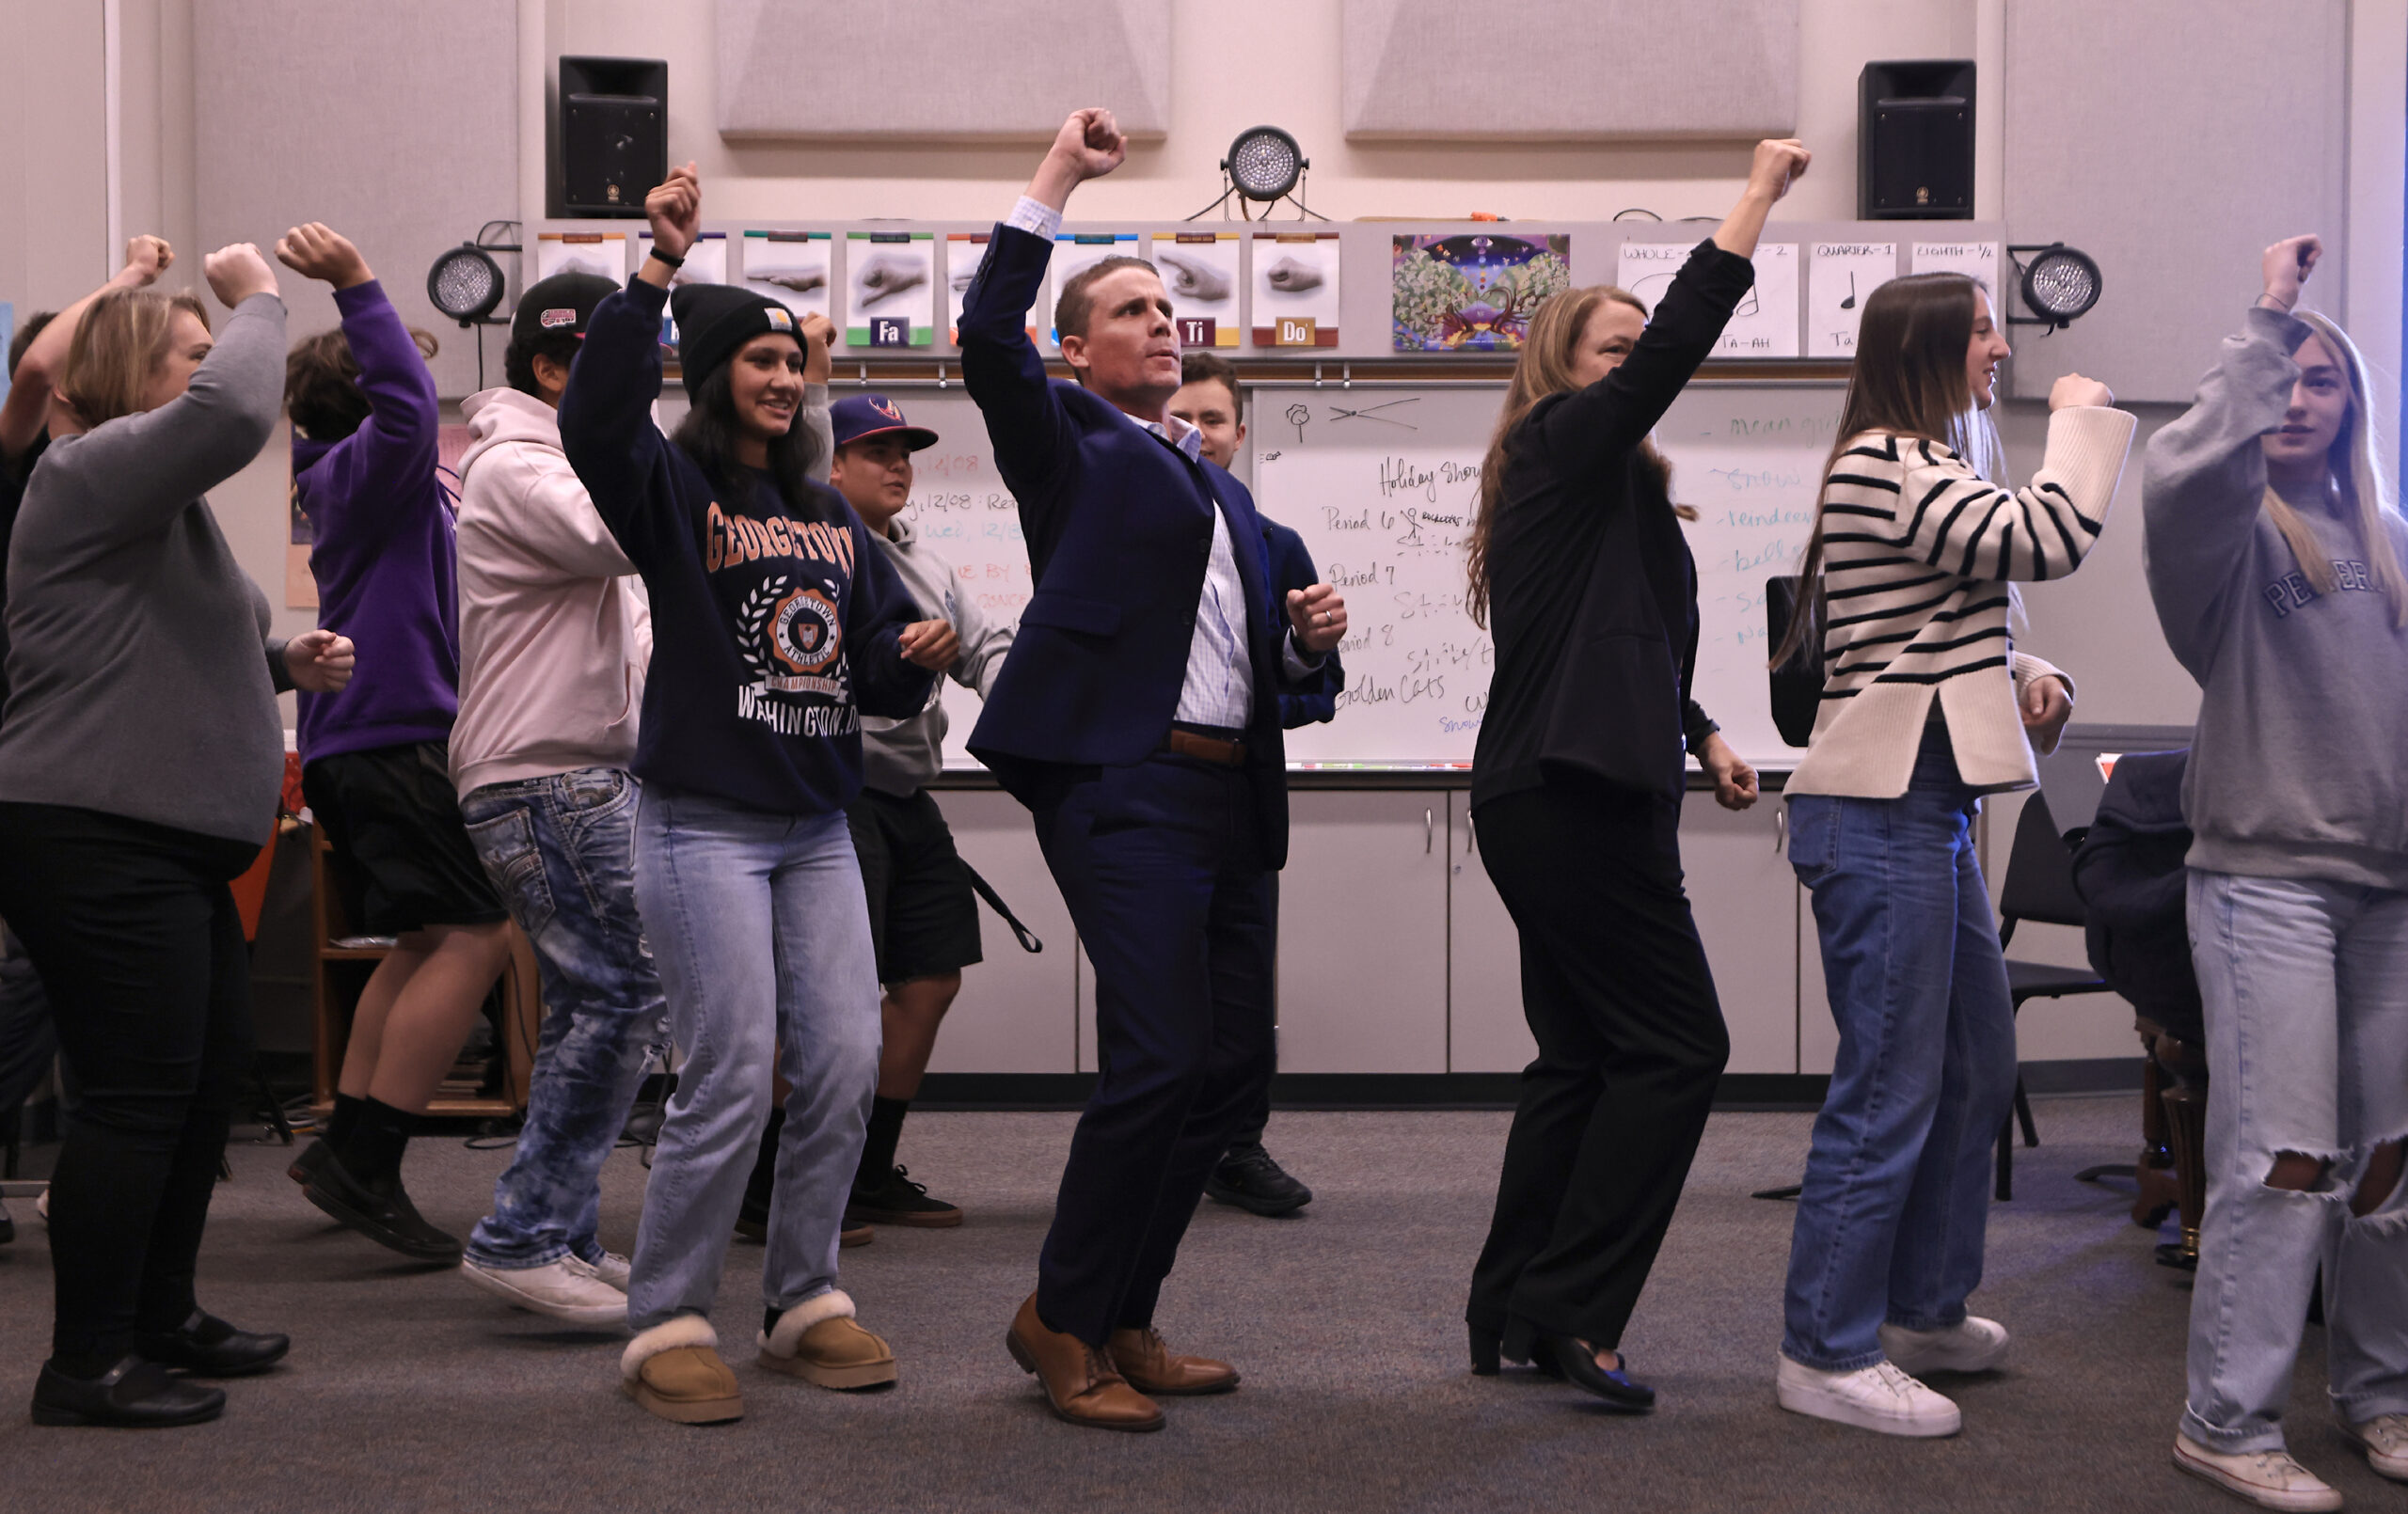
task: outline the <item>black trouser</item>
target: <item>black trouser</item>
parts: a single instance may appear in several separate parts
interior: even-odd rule
[[[1276,1069],[1275,1020],[1275,1055],[1262,1064],[1253,1098],[1239,1118],[1239,1122],[1228,1142],[1230,1152],[1260,1146],[1272,1111],[1272,1085]],[[1275,962],[1275,925],[1278,916],[1278,874],[1270,876],[1271,896],[1270,912],[1275,924],[1273,950]]]
[[[1519,1345],[1532,1330],[1617,1347],[1671,1219],[1728,1054],[1728,1038],[1702,945],[1681,884],[1677,798],[1553,786],[1493,798],[1474,815],[1484,863],[1518,929],[1525,1008],[1540,1054],[1524,1071],[1489,1236],[1475,1270],[1466,1320]]]
[[[48,991],[59,1046],[80,1086],[51,1183],[50,1229],[55,1292],[53,1354],[65,1361],[114,1360],[130,1349],[138,1332],[173,1330],[193,1312],[195,1267],[213,1189],[252,1049],[246,941],[229,884],[256,860],[260,844],[207,836],[96,812],[40,805],[0,803],[0,912],[25,946]]]
[[[57,1052],[48,1001],[38,972],[13,933],[0,923],[0,1118],[20,1107],[45,1080]]]
[[[1272,875],[1264,867],[1251,781],[1244,770],[1160,754],[1134,766],[1105,768],[1037,814],[1037,836],[1094,968],[1099,1081],[1076,1126],[1039,1267],[1038,1312],[1044,1324],[1101,1347],[1114,1329],[1147,1327],[1208,1178],[1273,1060]]]

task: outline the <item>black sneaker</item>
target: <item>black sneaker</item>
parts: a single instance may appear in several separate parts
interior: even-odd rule
[[[1259,1143],[1228,1151],[1205,1183],[1207,1196],[1265,1217],[1280,1217],[1293,1212],[1307,1205],[1314,1196],[1309,1189],[1284,1171]]]
[[[946,1228],[960,1225],[965,1218],[960,1207],[929,1198],[926,1185],[909,1180],[907,1167],[895,1166],[886,1175],[885,1180],[866,1189],[858,1183],[852,1190],[846,1212],[846,1222],[886,1223],[917,1228]]]
[[[314,1140],[298,1153],[288,1166],[287,1176],[295,1183],[306,1186],[317,1169],[325,1160],[331,1149],[327,1142],[322,1137]]]
[[[767,1243],[769,1212],[766,1206],[756,1207],[748,1200],[734,1226],[737,1238],[758,1243]],[[854,1222],[848,1218],[840,1230],[840,1249],[850,1249],[873,1243],[876,1230],[867,1223]]]
[[[433,1226],[419,1214],[398,1178],[368,1186],[353,1178],[331,1151],[320,1159],[304,1189],[305,1197],[327,1215],[362,1235],[413,1260],[454,1267],[464,1255],[461,1240]]]

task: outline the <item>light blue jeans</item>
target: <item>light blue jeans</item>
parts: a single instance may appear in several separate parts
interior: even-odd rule
[[[1813,897],[1830,1002],[1841,1037],[1827,1098],[1814,1127],[1786,1283],[1782,1355],[1819,1370],[1854,1371],[1883,1360],[1877,1330],[1885,1321],[1914,1331],[1952,1327],[1966,1318],[1965,1300],[1982,1279],[1991,1149],[2011,1105],[2018,1064],[2012,1003],[1993,915],[1970,831],[1979,797],[1959,780],[1944,730],[1927,732],[1907,794],[1889,801],[1806,795],[1790,799],[1789,860]]]
[[[466,1247],[469,1260],[487,1269],[518,1270],[548,1265],[572,1253],[590,1262],[603,1254],[596,1236],[600,1174],[626,1124],[648,1058],[663,1047],[663,991],[642,930],[633,884],[634,827],[640,785],[624,770],[596,767],[477,788],[460,801],[468,835],[511,915],[534,945],[546,1012],[530,1083],[529,1103],[512,1162],[496,1185],[492,1212],[476,1226]]]
[[[709,1311],[771,1104],[773,1066],[792,1084],[777,1160],[763,1285],[766,1303],[781,1311],[835,1287],[840,1230],[874,1093],[881,1034],[879,981],[863,885],[845,814],[774,815],[653,783],[644,789],[636,826],[635,891],[669,1002],[671,1034],[683,1058],[655,1153],[629,1285],[628,1323],[641,1332],[683,1314]]]
[[[2238,875],[2193,869],[2188,881],[2189,931],[2205,1010],[2210,1078],[2206,1131],[2207,1194],[2190,1322],[2185,1435],[2219,1451],[2244,1453],[2283,1447],[2282,1419],[2311,1290],[2321,1263],[2331,1396],[2341,1417],[2353,1424],[2408,1411],[2408,1181],[2363,1219],[2350,1206],[2371,1150],[2408,1134],[2408,893],[2310,880]],[[2263,1181],[2283,1152],[2326,1160],[2325,1177],[2306,1192],[2273,1188]]]

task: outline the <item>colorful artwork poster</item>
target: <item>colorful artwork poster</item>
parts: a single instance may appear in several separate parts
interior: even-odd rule
[[[833,267],[832,239],[828,231],[753,229],[742,233],[740,278],[745,288],[783,303],[797,317],[830,314]]]
[[[541,232],[537,238],[536,276],[538,280],[562,273],[579,272],[606,278],[614,283],[624,283],[628,276],[626,233],[614,232]]]
[[[1252,339],[1257,348],[1338,346],[1340,308],[1340,244],[1337,232],[1257,232],[1252,240],[1250,278]]]
[[[936,257],[932,232],[857,231],[847,234],[848,294],[845,342],[852,348],[909,348],[933,345],[935,323]]]
[[[1918,242],[1912,244],[1911,272],[1918,275],[1932,273],[1958,273],[1969,277],[1981,287],[1992,307],[1994,314],[2001,314],[1999,275],[2002,259],[2002,245],[1994,242],[1956,243],[1935,243]]]
[[[1241,244],[1237,232],[1159,231],[1154,233],[1151,254],[1172,305],[1182,348],[1236,348],[1240,342]]]
[[[671,276],[671,289],[690,284],[726,284],[729,260],[728,240],[724,232],[703,232],[689,249],[678,268]],[[660,343],[672,361],[678,339],[673,311],[664,310]],[[637,234],[634,250],[638,269],[651,257],[653,234],[648,230]]]
[[[1754,283],[1735,308],[1713,354],[1721,358],[1796,358],[1800,355],[1798,244],[1768,243],[1760,244],[1753,255]],[[1617,284],[1641,300],[1652,315],[1677,274],[1693,253],[1693,243],[1648,241],[1626,241],[1620,251]]]
[[[1139,257],[1144,254],[1135,233],[1081,233],[1058,232],[1052,260],[1052,277],[1048,308],[1039,320],[1050,343],[1058,348],[1060,337],[1052,321],[1053,309],[1058,307],[1061,292],[1077,274],[1108,257]]]
[[[1395,236],[1392,266],[1392,323],[1394,350],[1401,352],[1487,352],[1518,350],[1532,314],[1546,298],[1569,287],[1569,236],[1560,234],[1529,236],[1481,231],[1456,234]]]
[[[1875,289],[1897,276],[1896,244],[1812,243],[1808,281],[1807,356],[1853,359],[1863,301]]]

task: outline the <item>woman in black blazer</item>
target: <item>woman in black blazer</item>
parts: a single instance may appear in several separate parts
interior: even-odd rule
[[[1650,322],[1634,297],[1612,288],[1565,292],[1534,316],[1484,467],[1469,560],[1469,609],[1482,625],[1493,617],[1497,667],[1476,751],[1471,804],[1484,862],[1519,930],[1525,1009],[1541,1054],[1524,1072],[1494,1217],[1466,1306],[1474,1372],[1495,1373],[1500,1356],[1566,1378],[1620,1409],[1647,1410],[1656,1394],[1628,1376],[1618,1343],[1670,1222],[1729,1049],[1708,966],[1682,888],[1677,832],[1687,750],[1699,756],[1727,809],[1754,803],[1757,781],[1689,696],[1698,628],[1694,563],[1668,493],[1669,468],[1647,434],[1715,344],[1754,274],[1750,260],[1769,209],[1810,161],[1798,142],[1760,142],[1744,197],[1679,272]]]

